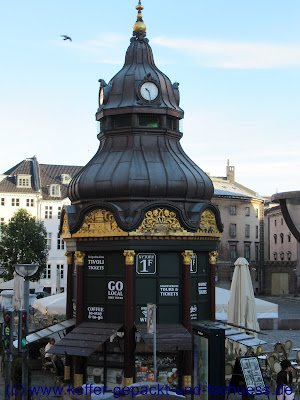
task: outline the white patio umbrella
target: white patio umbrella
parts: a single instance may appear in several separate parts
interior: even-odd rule
[[[254,293],[249,270],[249,262],[244,258],[238,258],[235,263],[235,267],[231,286],[228,304],[228,322],[230,323],[259,331],[259,325],[257,319],[257,314]],[[250,335],[257,337],[256,333],[249,331]],[[232,348],[241,347],[236,342]]]
[[[52,315],[59,315],[66,314],[66,292],[65,292],[50,296],[35,300],[32,307],[38,310],[43,314]]]

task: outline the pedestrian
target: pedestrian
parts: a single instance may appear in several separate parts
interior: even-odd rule
[[[292,383],[293,379],[292,370],[293,369],[290,361],[288,360],[284,360],[281,362],[281,366],[282,370],[277,374],[276,384],[277,383],[276,393],[277,395],[277,400],[293,400],[294,398],[294,393],[292,393]]]
[[[54,338],[50,338],[49,342],[45,347],[45,360],[47,361],[51,361],[51,354],[49,353],[48,352],[51,347],[55,344],[55,340]]]

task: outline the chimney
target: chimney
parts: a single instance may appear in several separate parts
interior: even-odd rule
[[[230,166],[229,159],[228,160],[226,172],[226,176],[228,181],[232,183],[235,182],[235,168],[234,166]]]

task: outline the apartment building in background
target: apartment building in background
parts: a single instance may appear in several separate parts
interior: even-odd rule
[[[66,262],[64,241],[59,236],[58,231],[62,207],[70,202],[67,196],[67,188],[71,178],[83,167],[73,166],[39,164],[35,155],[34,157],[25,159],[10,169],[0,176],[0,217],[1,225],[8,222],[15,212],[21,208],[26,209],[38,221],[42,221],[47,231],[47,240],[49,251],[48,261],[45,273],[40,281],[41,285],[45,287],[45,290],[53,294],[60,290],[66,290],[67,265]]]

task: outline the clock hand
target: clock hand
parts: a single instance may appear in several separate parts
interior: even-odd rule
[[[145,89],[149,94],[149,101],[151,101],[151,96],[150,92],[148,88],[145,88]]]

